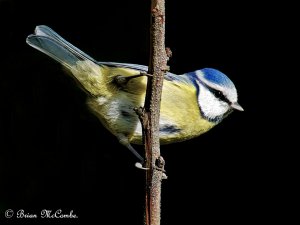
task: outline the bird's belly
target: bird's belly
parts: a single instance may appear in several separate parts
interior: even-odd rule
[[[90,99],[87,103],[90,109],[98,118],[103,125],[113,134],[119,139],[126,137],[126,138],[130,139],[137,131],[140,124],[138,117],[134,110],[138,104],[133,102],[124,96],[120,96],[115,98],[110,98],[100,97],[96,99]],[[138,135],[141,136],[141,133]]]

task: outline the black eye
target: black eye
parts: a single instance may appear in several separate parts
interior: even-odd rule
[[[214,96],[222,101],[229,103],[231,102],[224,96],[224,95],[221,91],[217,91],[217,90],[213,92]]]
[[[220,98],[220,99],[224,98],[224,96],[221,91],[215,91],[214,93],[215,97]]]

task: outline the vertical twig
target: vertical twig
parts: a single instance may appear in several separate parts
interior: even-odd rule
[[[145,101],[144,108],[140,109],[139,114],[143,129],[143,140],[145,148],[146,162],[146,167],[150,169],[146,171],[146,186],[145,225],[160,225],[160,213],[161,191],[161,180],[163,179],[164,161],[160,154],[159,131],[160,104],[161,100],[162,87],[165,73],[167,69],[167,60],[168,58],[166,54],[165,43],[165,0],[151,0],[151,8],[150,53],[149,69],[148,73],[154,76],[148,76],[148,80]]]

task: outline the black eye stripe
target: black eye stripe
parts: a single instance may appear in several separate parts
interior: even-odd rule
[[[209,87],[208,87],[211,92],[212,92],[214,96],[220,100],[225,102],[229,104],[231,103],[221,91],[213,89]]]
[[[196,76],[191,76],[191,78],[194,78],[190,80],[193,82],[193,83],[197,90],[197,97],[199,94],[199,83],[200,83],[208,89],[216,98],[229,104],[230,106],[231,102],[232,101],[228,100],[228,99],[222,92],[213,88],[209,86],[203,82],[195,75]]]
[[[225,100],[226,98],[221,91],[214,91],[213,93],[215,96],[216,97],[220,99],[221,100]]]

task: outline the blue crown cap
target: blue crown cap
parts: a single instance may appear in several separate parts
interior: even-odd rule
[[[204,78],[210,82],[223,86],[232,87],[234,87],[234,85],[232,81],[223,73],[215,69],[209,68],[205,68],[200,70],[204,73]]]

